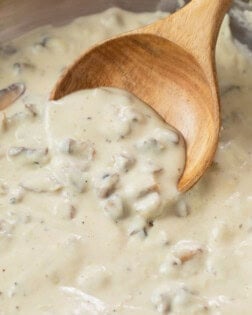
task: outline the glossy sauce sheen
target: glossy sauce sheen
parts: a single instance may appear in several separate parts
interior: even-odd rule
[[[251,314],[252,274],[251,268],[252,248],[252,197],[251,190],[252,166],[251,153],[252,141],[251,76],[252,70],[249,57],[234,45],[228,27],[228,18],[224,23],[218,44],[217,61],[221,88],[223,124],[220,143],[214,163],[202,180],[188,193],[181,196],[175,187],[184,165],[184,148],[182,138],[142,102],[126,92],[114,89],[101,89],[78,92],[56,102],[48,102],[49,92],[63,69],[90,45],[115,34],[147,24],[160,17],[162,13],[136,14],[113,9],[98,15],[80,18],[62,28],[44,27],[0,47],[0,106],[5,107],[0,114],[0,315],[25,314],[47,315],[80,314],[90,315],[97,314],[143,315],[166,314],[178,315],[203,314]],[[23,82],[7,89],[12,83]]]

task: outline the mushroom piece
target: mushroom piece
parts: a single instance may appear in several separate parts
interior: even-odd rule
[[[6,108],[12,104],[25,92],[26,88],[24,84],[22,83],[15,83],[1,90],[0,91],[0,110],[2,110]]]
[[[166,128],[156,128],[153,133],[154,137],[165,146],[169,146],[171,144],[178,144],[179,140],[179,135],[174,130],[168,129],[168,127]]]
[[[102,202],[102,207],[106,215],[108,215],[112,220],[116,221],[122,218],[124,214],[124,209],[122,200],[120,196],[116,194],[112,195],[103,201]]]
[[[59,142],[58,147],[58,151],[64,154],[68,154],[88,161],[92,161],[94,159],[95,153],[94,144],[89,141],[78,141],[74,139],[70,138],[66,138]]]
[[[115,190],[116,186],[119,181],[119,176],[117,173],[105,172],[104,174],[98,177],[94,180],[94,186],[97,192],[98,197],[101,198],[106,198],[110,196]]]
[[[147,224],[146,220],[142,217],[138,215],[132,218],[130,225],[129,223],[128,232],[129,236],[132,236],[136,234],[140,234],[141,236],[145,236],[145,231]]]
[[[8,198],[9,196],[9,203],[12,204],[16,204],[22,201],[24,197],[25,193],[25,192],[24,188],[19,186],[20,187],[18,187],[14,189],[10,190],[9,194]]]
[[[142,153],[149,152],[159,153],[160,152],[165,149],[165,145],[159,141],[154,137],[150,136],[142,139],[138,141],[137,140],[136,146],[137,150]]]
[[[45,170],[41,169],[31,175],[27,177],[21,181],[20,186],[24,188],[26,190],[32,192],[39,193],[56,192],[60,191],[63,187],[55,178],[53,178],[49,172]]]
[[[133,122],[141,122],[145,119],[144,118],[143,114],[139,112],[134,108],[130,106],[122,106],[124,107],[120,108],[119,117],[122,121]]]
[[[178,312],[180,314],[186,314],[185,309],[187,310],[193,308],[197,308],[199,304],[199,300],[195,293],[190,290],[186,287],[184,283],[174,281],[174,282],[162,286],[158,288],[154,291],[152,295],[151,300],[154,306],[160,313],[165,314],[174,314]],[[181,313],[182,309],[184,311]]]
[[[62,219],[67,220],[73,220],[77,215],[77,208],[68,200],[64,200],[63,202],[62,200],[58,203],[57,203],[54,209],[54,212],[56,216]]]
[[[175,206],[175,212],[178,217],[187,217],[189,215],[190,211],[188,204],[184,201],[186,200],[180,199]]]
[[[22,163],[35,164],[43,165],[47,163],[49,159],[48,150],[47,148],[38,148],[38,149],[22,147],[10,147],[7,154],[10,158],[14,160],[14,159],[18,158],[20,159]]]
[[[202,253],[203,253],[204,249],[202,245],[198,242],[193,240],[182,240],[173,246],[172,251],[173,255],[181,260],[182,263],[186,262],[192,259],[196,256]]]
[[[86,191],[88,187],[88,173],[86,172],[86,168],[80,163],[72,163],[72,161],[68,159],[63,158],[59,157],[61,158],[57,158],[52,161],[52,170],[55,177],[59,183],[61,183],[62,187],[66,190],[67,194],[73,195],[82,193]]]
[[[114,164],[117,170],[125,173],[129,171],[132,166],[134,165],[136,160],[135,159],[133,156],[126,152],[121,152],[123,153],[117,154],[113,157]]]
[[[147,219],[151,219],[156,217],[160,215],[161,211],[161,200],[160,195],[156,192],[150,192],[152,193],[147,194],[138,200],[133,204],[133,209],[137,212],[142,216]]]
[[[34,71],[35,67],[34,64],[32,64],[28,62],[16,62],[13,64],[13,68],[17,75],[18,74],[19,74],[26,70],[33,71]]]

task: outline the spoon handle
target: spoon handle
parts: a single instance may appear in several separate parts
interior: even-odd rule
[[[193,55],[203,67],[206,66],[205,62],[214,58],[214,50],[219,30],[223,19],[233,0],[193,0],[180,10],[164,19],[157,22],[144,28],[144,32],[161,36],[168,39],[177,44]],[[143,29],[139,31],[143,32]]]

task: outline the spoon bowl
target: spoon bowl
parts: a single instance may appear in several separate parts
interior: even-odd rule
[[[178,183],[178,190],[185,191],[192,187],[198,180],[212,161],[217,146],[220,123],[219,112],[219,101],[215,67],[214,52],[217,36],[221,22],[231,2],[230,0],[193,0],[181,10],[163,20],[104,42],[90,49],[70,66],[59,80],[51,94],[51,100],[57,100],[68,94],[78,90],[100,87],[115,87],[127,90],[149,105],[167,122],[180,131],[186,141],[186,162],[184,171]]]

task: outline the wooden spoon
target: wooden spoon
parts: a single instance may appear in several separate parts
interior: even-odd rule
[[[115,87],[127,90],[148,104],[166,121],[182,133],[186,142],[186,165],[178,184],[179,191],[184,191],[192,187],[202,175],[206,169],[211,164],[217,145],[220,125],[219,102],[215,65],[215,48],[217,37],[222,20],[232,1],[228,0],[192,0],[188,5],[166,18],[147,26],[113,38],[95,46],[89,50],[70,66],[59,80],[51,94],[51,100],[57,100],[74,91],[98,87]]]

